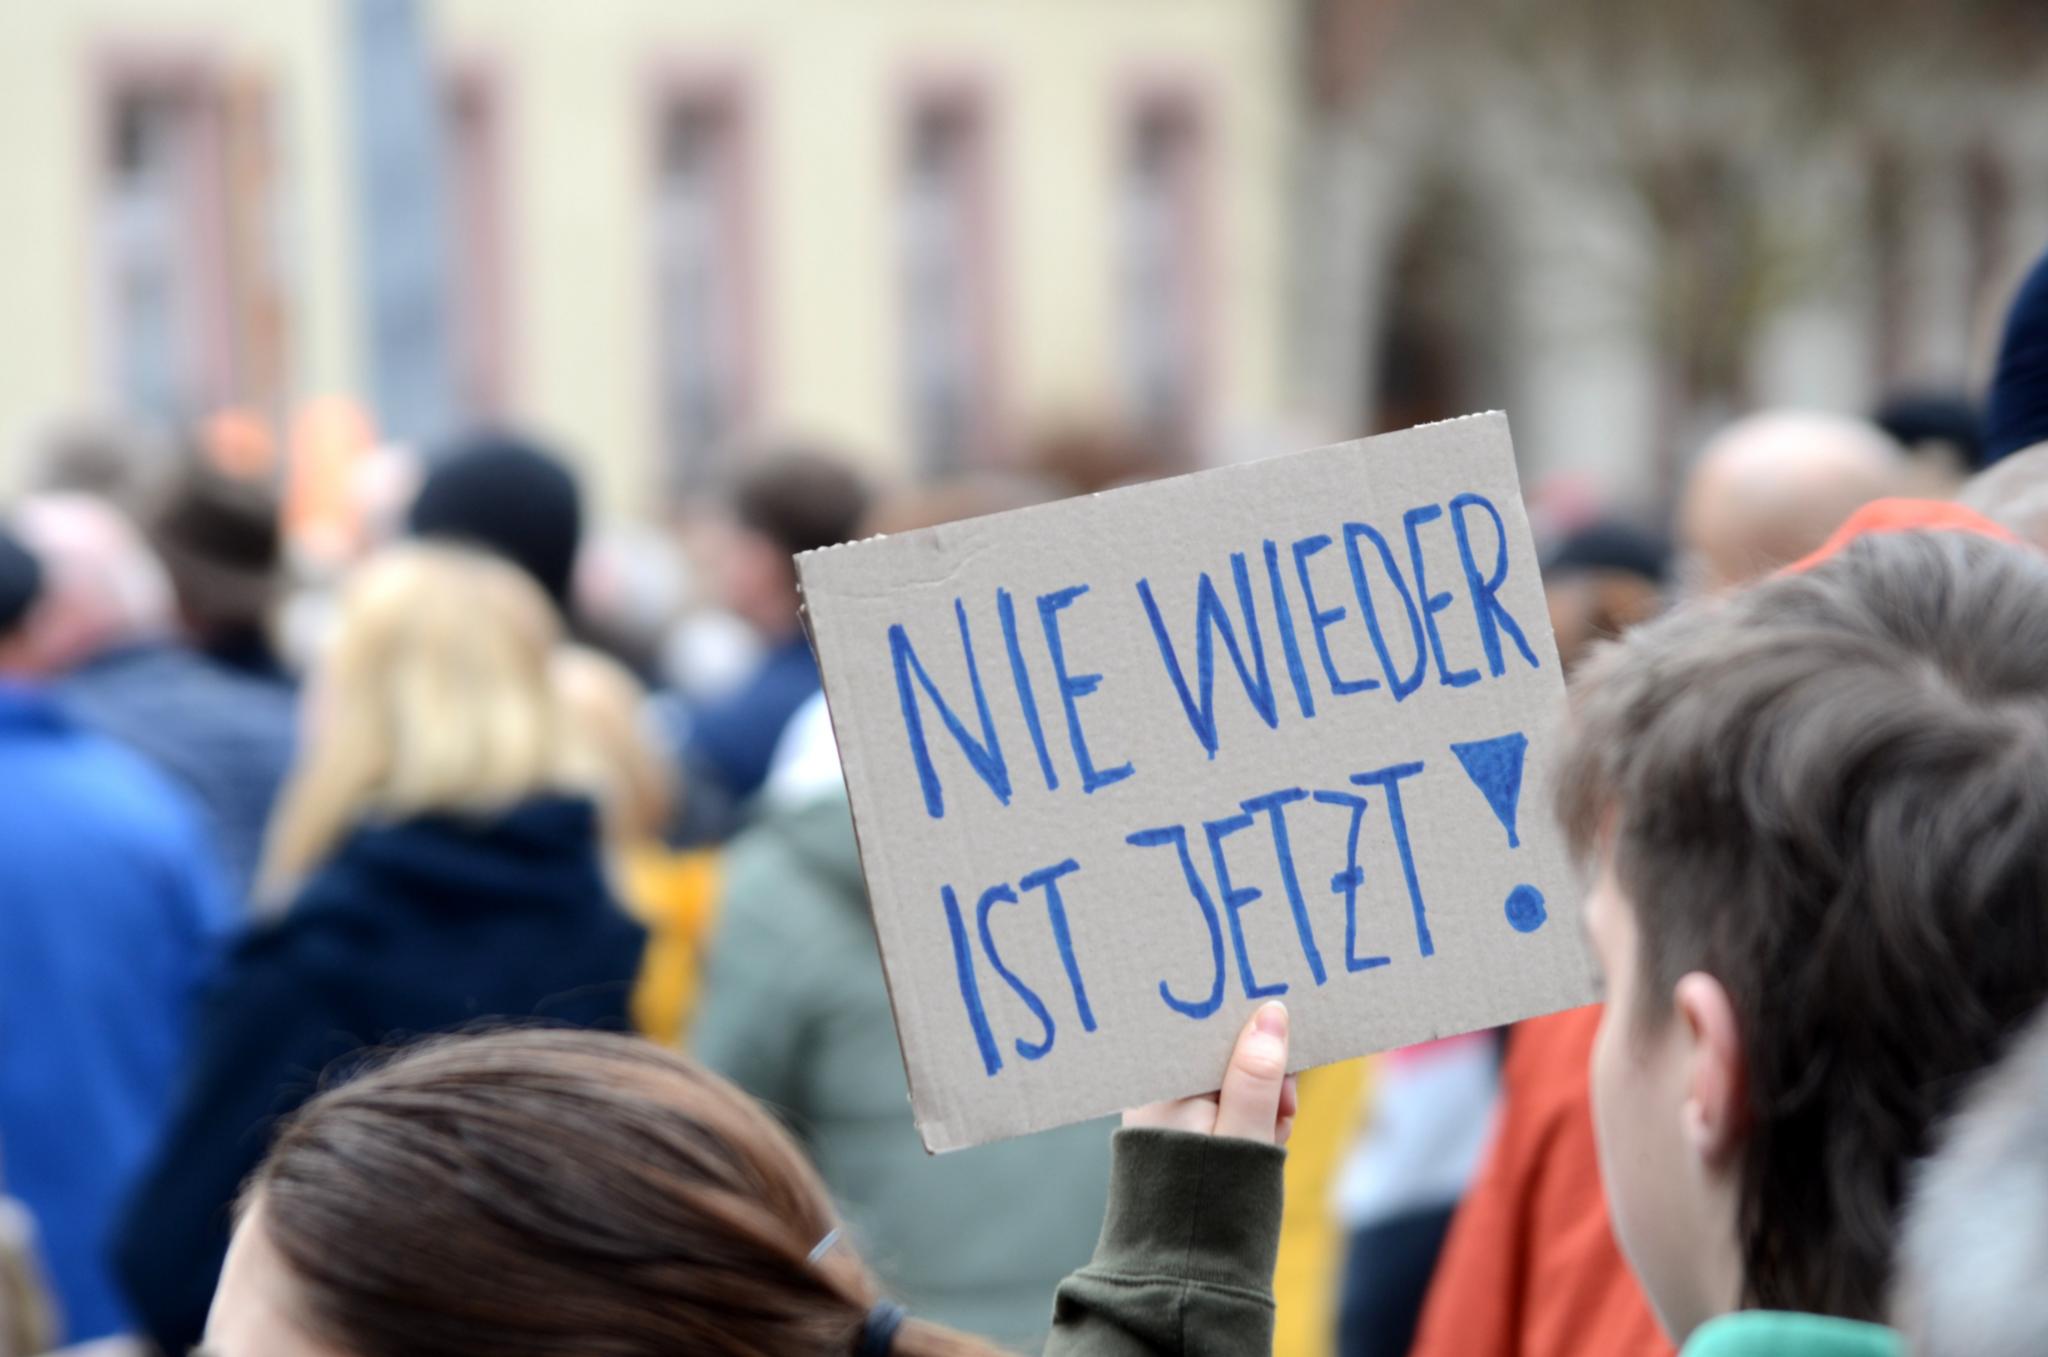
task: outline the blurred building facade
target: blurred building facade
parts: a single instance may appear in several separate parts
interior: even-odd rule
[[[841,441],[884,467],[933,469],[1003,460],[1037,423],[1123,416],[1191,449],[1218,427],[1281,405],[1298,8],[1268,0],[862,0],[600,0],[68,0],[0,7],[0,147],[10,206],[0,261],[0,446],[13,448],[51,414],[93,406],[174,419],[232,403],[281,417],[308,399],[408,389],[396,434],[498,415],[532,422],[584,456],[606,509],[632,513],[712,481],[748,430],[790,430]],[[424,67],[430,146],[404,151],[407,59]]]
[[[1569,472],[1644,507],[1664,503],[1705,432],[1730,414],[1763,403],[1869,412],[1883,394],[1908,389],[1980,392],[2011,290],[2048,241],[2048,13],[2038,0],[1675,0],[1635,7],[1590,0],[1464,0],[1445,6],[1399,0],[1316,0],[1308,6],[1295,332],[1302,398],[1337,428],[1397,427],[1480,408],[1507,408],[1527,473]]]

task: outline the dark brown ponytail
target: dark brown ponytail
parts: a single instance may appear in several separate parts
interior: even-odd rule
[[[852,1357],[879,1290],[848,1241],[812,1256],[836,1225],[827,1193],[789,1135],[744,1094],[686,1059],[639,1040],[595,1033],[535,1030],[432,1041],[312,1101],[287,1127],[251,1187],[257,1221],[295,1279],[307,1331],[356,1357]],[[914,1320],[899,1331],[892,1357],[996,1357],[989,1346]]]

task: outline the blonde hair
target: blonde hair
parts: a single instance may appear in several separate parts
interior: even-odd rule
[[[600,652],[581,646],[568,646],[557,652],[553,665],[556,690],[568,714],[577,761],[593,775],[608,829],[622,848],[657,840],[668,824],[678,800],[677,771],[659,754],[659,742],[647,717],[647,690],[624,666]]]
[[[390,549],[364,566],[344,589],[337,626],[315,674],[306,742],[271,826],[260,886],[266,897],[285,893],[329,856],[350,828],[367,820],[409,818],[433,813],[490,814],[546,791],[584,790],[590,786],[550,671],[561,624],[545,596],[515,567],[474,551],[442,545],[409,544]]]

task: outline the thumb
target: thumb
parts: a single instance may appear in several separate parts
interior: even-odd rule
[[[1272,1144],[1276,1140],[1288,1060],[1289,1015],[1283,1003],[1268,1002],[1255,1013],[1239,1037],[1222,1081],[1214,1134]]]

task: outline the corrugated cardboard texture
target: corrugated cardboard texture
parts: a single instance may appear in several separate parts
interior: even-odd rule
[[[958,1148],[1215,1087],[1237,1029],[1266,994],[1283,996],[1294,1016],[1294,1062],[1301,1068],[1560,1009],[1592,998],[1574,872],[1550,818],[1546,776],[1564,694],[1504,416],[1494,414],[803,555],[799,569],[848,786],[919,1125],[930,1149]]]

